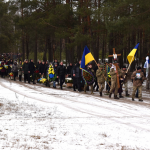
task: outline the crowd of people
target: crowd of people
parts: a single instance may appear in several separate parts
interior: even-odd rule
[[[123,94],[122,96],[123,90],[122,88],[124,84],[125,90],[125,96],[129,96],[128,89],[128,80],[131,79],[133,83],[132,101],[134,101],[135,96],[139,98],[139,101],[143,101],[142,98],[142,84],[145,79],[145,73],[142,69],[141,67],[137,67],[136,71],[134,71],[131,76],[131,74],[127,73],[127,69],[125,65],[120,69],[121,68],[116,69],[114,65],[112,63],[102,64],[98,63],[96,67],[93,67],[92,63],[89,63],[86,68],[87,70],[93,74],[94,78],[94,83],[89,84],[85,84],[84,80],[83,79],[80,66],[81,62],[81,60],[77,63],[73,65],[71,62],[68,67],[64,66],[62,61],[60,64],[57,60],[53,60],[55,61],[51,63],[53,66],[56,77],[55,81],[60,85],[60,89],[63,89],[63,85],[66,77],[71,78],[72,78],[73,82],[73,90],[79,92],[83,91],[86,93],[90,86],[91,93],[92,95],[94,90],[99,92],[101,97],[103,95],[103,91],[106,84],[106,93],[108,93],[110,99],[112,97],[112,93],[114,93],[114,99],[116,99],[123,98]],[[15,81],[17,76],[19,77],[19,81],[22,81],[22,76],[24,73],[24,83],[28,82],[30,85],[31,81],[31,75],[32,77],[33,84],[36,84],[34,76],[35,71],[38,70],[39,72],[39,76],[42,77],[46,77],[48,68],[49,68],[49,63],[47,60],[46,62],[39,60],[36,67],[35,65],[32,58],[30,62],[26,59],[24,62],[20,61],[18,62],[11,59],[10,60],[2,59],[0,64],[1,68],[0,73],[2,78],[5,78],[5,76],[9,76],[10,73],[13,72],[13,80]],[[56,84],[53,84],[53,87],[56,88]],[[7,65],[8,67],[7,69],[3,66]],[[138,95],[134,93],[137,91]],[[119,92],[119,97],[117,96],[118,94]],[[118,81],[119,78],[119,83]]]

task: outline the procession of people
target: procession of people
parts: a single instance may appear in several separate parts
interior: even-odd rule
[[[82,71],[81,64],[81,60],[80,60],[75,64],[69,63],[69,65],[67,66],[63,65],[63,61],[59,63],[56,59],[55,61],[50,63],[47,60],[46,62],[39,60],[36,67],[35,65],[32,58],[29,62],[26,58],[23,63],[21,60],[17,61],[18,60],[3,60],[3,58],[0,62],[0,73],[2,78],[6,78],[4,77],[8,76],[10,77],[10,74],[13,74],[13,80],[16,81],[16,77],[18,77],[20,82],[22,81],[26,82],[36,84],[35,79],[35,72],[39,74],[38,78],[46,78],[50,64],[52,65],[52,69],[54,69],[54,73],[56,77],[53,81],[53,87],[56,88],[56,81],[60,87],[60,89],[63,89],[63,85],[65,82],[65,78],[71,78],[73,82],[73,90],[79,92],[84,91],[85,94],[87,90],[91,90],[92,95],[94,91],[98,91],[100,96],[107,95],[109,95],[109,98],[112,98],[112,94],[114,93],[114,99],[124,98],[124,96],[128,96],[129,96],[128,89],[128,81],[133,83],[133,91],[131,95],[132,102],[134,99],[136,95],[136,91],[138,90],[138,95],[139,101],[143,101],[142,98],[142,85],[146,77],[145,71],[141,67],[137,67],[135,71],[132,73],[127,72],[127,69],[125,65],[121,68],[117,68],[117,66],[116,62],[112,63],[103,63],[105,64],[98,62],[97,67],[93,67],[93,63],[91,62],[86,65],[86,70],[85,68],[86,73],[90,73],[93,77],[94,78],[93,82],[86,82],[84,77],[85,75]],[[123,84],[124,85],[125,93],[123,97],[122,92],[123,94]],[[106,93],[104,90],[106,86]],[[24,79],[21,78],[24,77]]]

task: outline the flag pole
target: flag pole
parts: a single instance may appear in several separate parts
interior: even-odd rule
[[[129,69],[133,60],[133,56],[131,62],[131,63],[130,63],[126,72],[127,74],[129,70]],[[125,74],[124,78],[124,80],[126,76]]]
[[[105,74],[102,74],[105,80],[111,89],[111,87],[109,83],[108,83],[104,75]],[[95,62],[98,67],[99,71],[100,69],[95,59],[94,60]]]

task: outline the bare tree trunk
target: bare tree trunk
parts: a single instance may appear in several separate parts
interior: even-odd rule
[[[136,40],[135,36],[135,32],[132,33],[132,39],[131,40],[132,44],[131,42],[132,46],[132,50],[135,46],[135,42]],[[134,71],[135,69],[135,64],[136,64],[134,60],[131,65],[131,71]]]
[[[123,49],[120,51],[121,55],[119,58],[119,65],[121,69],[123,66]],[[123,35],[121,33],[120,36],[122,38],[118,38],[120,39],[119,44],[119,45],[123,45]]]
[[[35,39],[35,43],[34,56],[34,63],[37,64],[37,34],[36,32]]]
[[[102,63],[105,61],[103,60],[104,58],[104,52],[105,44],[104,37],[103,35],[103,39],[102,50]]]
[[[127,46],[128,40],[126,38],[126,43],[124,47],[124,63],[127,63],[126,59],[128,54],[127,53]]]
[[[61,63],[61,59],[62,47],[62,40],[60,38],[60,61]]]
[[[46,63],[47,59],[46,55],[47,53],[47,39],[46,37],[45,44],[45,48],[44,50],[43,61],[45,61]]]
[[[143,44],[142,39],[143,41],[142,29],[140,32],[140,58],[138,59],[142,60],[142,53],[143,49],[142,42]]]
[[[114,43],[113,36],[113,32],[111,32],[109,36],[109,55],[112,55],[113,53]],[[113,62],[112,61],[112,57],[109,57],[109,63]]]
[[[24,62],[25,58],[25,54],[24,41],[24,35],[22,30],[22,57]]]
[[[52,63],[53,59],[52,46],[51,39],[49,36],[47,40],[48,52],[48,59],[50,63],[51,61]]]
[[[65,45],[66,55],[66,65],[67,67],[68,59],[68,53],[67,55],[68,51],[67,45],[66,47]],[[66,38],[66,44],[68,42]]]
[[[77,46],[77,61],[81,60],[82,54],[81,45]]]
[[[25,53],[24,42],[24,31],[22,27],[22,57],[24,62],[25,57]],[[23,19],[23,0],[21,0],[21,11],[22,21]]]
[[[29,58],[29,41],[27,33],[26,35],[26,56],[28,60]]]

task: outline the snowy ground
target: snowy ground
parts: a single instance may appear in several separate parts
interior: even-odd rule
[[[120,100],[108,99],[108,95],[100,98],[96,92],[92,95],[76,93],[70,91],[60,90],[42,87],[35,85],[23,84],[19,84],[8,80],[0,79],[0,149],[9,150],[17,150],[15,149],[24,150],[77,150],[128,150],[150,150],[150,99],[149,101],[150,94],[145,92],[143,96],[145,97],[143,103],[137,101],[132,102],[130,97]]]

